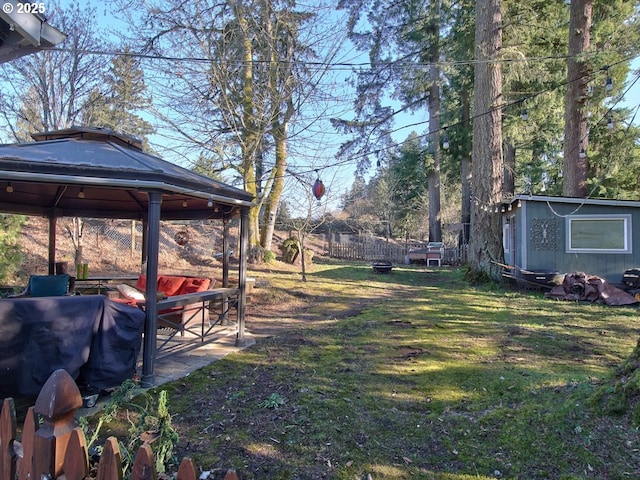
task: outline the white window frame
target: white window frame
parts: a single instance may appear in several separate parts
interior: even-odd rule
[[[632,215],[628,214],[613,214],[611,215],[573,215],[566,217],[566,253],[593,253],[616,254],[632,254]],[[599,248],[591,247],[587,248],[579,247],[574,247],[572,243],[573,238],[572,231],[572,221],[588,221],[592,222],[603,221],[622,221],[623,248]]]

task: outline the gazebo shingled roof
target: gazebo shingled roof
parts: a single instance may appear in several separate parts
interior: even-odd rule
[[[157,314],[155,287],[157,276],[160,220],[221,219],[226,226],[231,218],[240,216],[238,331],[238,343],[244,343],[244,319],[248,213],[253,197],[245,191],[208,178],[144,152],[138,139],[104,129],[81,127],[73,127],[69,129],[33,135],[35,142],[0,145],[0,212],[44,216],[50,220],[49,270],[52,274],[55,257],[55,224],[58,217],[78,217],[132,219],[141,220],[146,226],[143,259],[147,261],[147,321],[145,327],[142,381],[148,385],[154,385],[154,373]],[[226,279],[228,268],[228,255],[223,251],[225,261],[223,275]],[[228,229],[224,228],[227,234],[224,243],[228,246]]]

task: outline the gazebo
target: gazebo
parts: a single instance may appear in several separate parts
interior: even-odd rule
[[[245,191],[208,178],[144,152],[140,140],[105,129],[81,127],[33,135],[35,142],[0,145],[0,212],[45,217],[49,220],[49,244],[48,265],[49,273],[53,273],[56,260],[56,220],[61,217],[73,217],[140,220],[143,225],[143,246],[141,263],[146,263],[147,285],[146,320],[144,329],[142,383],[146,386],[154,385],[158,310],[155,289],[158,273],[158,258],[161,220],[175,220],[214,219],[222,221],[224,227],[223,250],[223,286],[228,286],[229,274],[229,222],[236,217],[240,219],[238,282],[239,286],[237,340],[238,345],[245,344],[244,327],[246,296],[245,289],[248,236],[248,214],[254,198]]]

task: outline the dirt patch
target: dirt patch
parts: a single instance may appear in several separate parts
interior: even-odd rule
[[[401,346],[395,347],[396,351],[401,355],[394,358],[401,359],[409,359],[414,358],[427,353],[424,349],[417,347],[403,345]]]

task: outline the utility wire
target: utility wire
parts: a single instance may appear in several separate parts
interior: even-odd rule
[[[465,123],[469,122],[498,110],[503,110],[522,103],[541,95],[550,92],[574,82],[587,78],[594,80],[598,72],[605,71],[614,66],[623,63],[632,61],[635,57],[629,57],[600,68],[591,73],[586,74],[574,79],[561,82],[548,88],[535,93],[495,107],[487,111],[476,114],[472,116],[467,120],[457,122],[443,126],[438,129],[413,137],[411,141],[427,138],[433,134],[439,132],[445,132],[447,129],[454,128]],[[359,161],[371,155],[376,155],[405,144],[408,140],[397,143],[389,147],[381,148],[362,153],[344,160],[335,162],[322,168],[332,168]],[[625,94],[640,78],[640,72],[633,82],[625,91]],[[623,94],[607,112],[610,113],[615,106],[622,100]],[[404,126],[388,133],[392,133],[408,127]],[[414,124],[416,126],[429,121],[428,120]],[[303,170],[300,174],[310,173]],[[607,116],[605,115],[598,123],[603,120]]]
[[[599,55],[596,51],[573,55],[566,54],[530,57],[491,59],[465,59],[436,62],[420,62],[414,61],[390,62],[376,62],[377,65],[389,68],[405,70],[416,68],[463,66],[490,63],[503,63],[501,64],[539,62],[561,60],[580,57],[585,58]],[[124,56],[150,60],[160,60],[170,62],[184,62],[207,63],[217,65],[229,65],[241,67],[249,63],[259,65],[263,64],[272,66],[273,61],[256,59],[249,62],[241,60],[223,61],[206,57],[192,56],[181,57],[146,53],[83,49],[76,49],[64,47],[50,47],[41,49],[47,51],[71,53],[81,53],[89,55],[116,56]],[[288,69],[290,63],[310,67],[314,67],[332,70],[351,70],[355,68],[370,67],[370,62],[338,62],[332,63],[295,60],[295,62],[285,62],[279,61],[277,68]]]
[[[454,60],[434,63],[414,62],[381,62],[380,65],[399,69],[458,66],[466,66],[487,63],[516,63],[540,61],[565,60],[574,57],[585,57],[585,53],[578,55],[561,55],[534,57],[479,60],[472,59]],[[240,61],[230,61],[224,62],[204,57],[176,57],[163,55],[129,52],[73,49],[62,47],[50,47],[42,50],[61,52],[80,52],[93,55],[118,56],[127,56],[150,60],[159,60],[171,62],[203,62],[217,64],[244,66],[248,62]],[[584,78],[595,76],[595,72],[604,71],[613,66],[630,61],[638,57],[630,56],[575,79],[561,82],[556,85],[535,93],[495,107],[486,111],[474,115],[467,120],[453,123],[413,138],[421,139],[426,138],[435,133],[442,132],[496,111],[508,108],[557,89]],[[295,64],[313,67],[337,70],[370,67],[370,62],[341,62],[333,63],[296,61]],[[402,141],[391,146],[377,149],[326,165],[320,169],[334,168],[356,162],[371,155],[376,155],[402,145],[407,141]],[[430,121],[426,120],[412,125],[400,127],[387,133],[389,134],[413,126],[417,126]],[[251,63],[270,65],[271,61],[263,60],[252,60]],[[298,175],[307,174],[318,169],[310,167],[308,171],[302,170]],[[588,52],[586,56],[595,56],[599,52]],[[289,68],[284,63],[281,68]],[[256,182],[263,180],[258,178]]]

